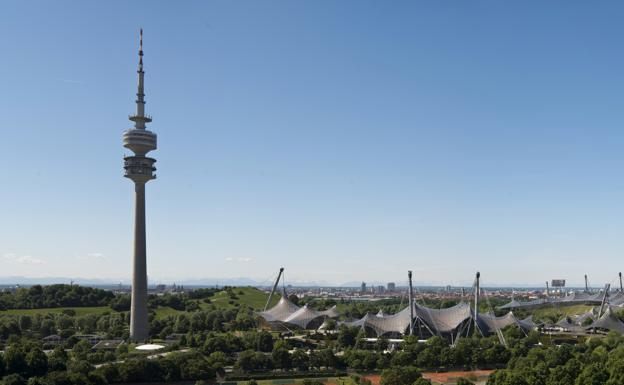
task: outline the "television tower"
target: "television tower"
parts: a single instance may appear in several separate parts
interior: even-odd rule
[[[152,121],[151,117],[145,114],[143,56],[142,46],[143,42],[141,28],[140,35],[138,74],[138,87],[136,103],[136,114],[129,117],[134,123],[134,127],[124,132],[123,137],[123,146],[134,152],[134,156],[124,156],[124,162],[125,176],[133,181],[135,186],[135,215],[133,269],[130,322],[130,340],[139,341],[147,339],[149,335],[148,326],[146,249],[145,200],[145,184],[149,181],[156,178],[154,164],[156,160],[146,156],[147,152],[157,149],[157,138],[156,134],[146,129],[146,124]]]

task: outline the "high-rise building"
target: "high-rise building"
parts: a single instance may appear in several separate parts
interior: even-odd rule
[[[135,190],[135,214],[134,237],[133,268],[130,321],[130,339],[137,341],[145,340],[149,337],[148,323],[147,292],[146,247],[145,202],[145,184],[149,181],[156,178],[154,165],[156,160],[145,155],[158,147],[156,134],[146,129],[146,124],[152,121],[151,117],[145,114],[143,56],[143,34],[141,29],[140,34],[138,74],[138,87],[136,103],[136,114],[128,118],[134,122],[134,127],[124,132],[123,137],[123,146],[133,152],[134,156],[124,156],[124,162],[125,176],[134,182]]]
[[[363,282],[361,284],[361,293],[366,293],[366,284],[367,283]]]
[[[391,292],[394,292],[396,290],[396,286],[394,282],[391,282],[387,283],[387,290]]]

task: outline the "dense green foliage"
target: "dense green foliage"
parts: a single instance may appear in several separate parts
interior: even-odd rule
[[[513,357],[510,361],[507,369],[498,371],[489,378],[488,385],[617,385],[624,384],[624,339],[620,335],[610,334],[605,338],[590,338],[584,343],[573,345],[549,346],[536,346],[524,354]]]
[[[18,289],[14,292],[5,291],[0,293],[0,310],[13,309],[28,309],[45,308],[68,307],[80,307],[103,306],[108,305],[110,301],[114,298],[114,294],[110,291],[83,286],[58,284],[46,286],[36,285],[29,288],[22,288]]]
[[[150,296],[150,328],[154,342],[166,344],[169,355],[147,358],[148,354],[134,350],[132,345],[122,343],[116,350],[96,351],[83,335],[97,334],[103,338],[127,340],[129,318],[126,309],[129,296],[114,296],[108,292],[68,285],[56,285],[48,287],[34,287],[0,295],[5,305],[24,308],[98,305],[100,311],[87,314],[70,309],[28,314],[0,313],[0,371],[3,385],[100,385],[120,383],[187,381],[211,381],[217,374],[224,375],[224,367],[233,367],[232,377],[242,379],[315,375],[352,371],[382,373],[382,385],[426,385],[431,383],[419,374],[424,370],[498,369],[490,378],[488,385],[563,385],[624,384],[624,339],[617,335],[590,338],[575,345],[552,346],[535,332],[526,335],[515,326],[504,330],[506,346],[501,345],[497,336],[458,338],[452,346],[446,338],[434,337],[423,343],[409,336],[398,346],[384,338],[367,343],[364,330],[342,326],[329,334],[302,333],[294,338],[259,330],[260,325],[252,307],[242,303],[239,298],[261,302],[255,291],[229,288],[224,290],[204,289],[181,294]],[[380,303],[337,302],[351,316],[379,310]],[[404,305],[398,299],[381,303],[383,311],[392,312]],[[310,301],[304,297],[300,302],[307,302],[318,308],[333,306],[333,300]],[[175,310],[170,315],[155,314],[164,307]],[[453,301],[439,300],[438,307],[453,306]],[[366,385],[368,380],[355,376],[354,383]],[[470,385],[470,380],[460,379],[457,384]],[[59,341],[43,339],[54,334]]]

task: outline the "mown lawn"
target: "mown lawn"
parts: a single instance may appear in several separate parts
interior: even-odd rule
[[[154,311],[155,313],[156,318],[159,319],[165,318],[169,316],[174,316],[181,313],[184,313],[184,311],[177,310],[170,307],[164,307],[160,306]]]
[[[287,385],[302,384],[305,378],[298,378],[296,379],[289,379],[261,380],[257,380],[258,385]],[[323,380],[325,384],[338,385],[356,385],[355,381],[349,377],[338,377],[340,378],[333,377],[328,378],[316,378]],[[238,381],[236,385],[247,385],[249,381]]]

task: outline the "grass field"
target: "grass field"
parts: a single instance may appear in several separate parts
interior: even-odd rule
[[[258,385],[289,385],[302,384],[304,380],[302,377],[297,379],[286,379],[264,380],[257,380]],[[355,381],[349,377],[332,377],[328,378],[317,378],[323,380],[325,384],[330,385],[356,385]],[[247,385],[249,381],[238,381],[235,385]],[[234,382],[230,383],[234,385]]]
[[[553,316],[557,318],[570,315],[582,314],[592,309],[595,306],[585,305],[574,305],[570,306],[547,307],[534,310],[533,315],[535,319],[543,319],[544,317]]]
[[[79,316],[90,314],[101,314],[107,312],[114,312],[110,307],[106,306],[100,307],[68,307],[54,308],[32,309],[13,309],[2,311],[0,311],[0,315],[28,315],[32,316],[38,314],[62,313],[65,310],[71,310],[75,311],[76,315]]]
[[[215,294],[211,299],[211,303],[220,308],[231,308],[236,306],[236,304],[249,306],[256,310],[261,310],[263,309],[268,298],[268,294],[256,288],[250,287],[239,287],[237,288],[231,289],[237,298],[232,300],[226,291],[222,291]],[[280,296],[275,294],[271,300],[270,306],[275,305],[279,300]],[[230,303],[231,300],[234,303]]]

